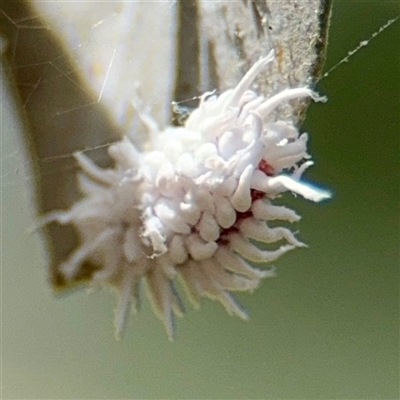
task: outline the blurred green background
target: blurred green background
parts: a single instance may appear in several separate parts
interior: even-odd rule
[[[319,91],[329,97],[329,103],[311,105],[304,129],[311,133],[310,150],[317,165],[306,175],[309,179],[331,188],[334,194],[333,200],[316,206],[299,198],[286,200],[304,217],[299,226],[301,238],[309,245],[308,249],[295,251],[276,262],[279,277],[265,282],[253,295],[239,297],[252,316],[248,323],[229,317],[219,305],[205,300],[200,311],[188,310],[186,317],[178,322],[176,341],[168,342],[162,326],[145,303],[142,312],[131,320],[124,341],[115,341],[112,317],[115,300],[113,293],[105,290],[87,294],[84,290],[56,300],[47,282],[45,258],[39,236],[26,233],[33,223],[27,183],[28,174],[21,163],[23,152],[10,132],[17,130],[17,116],[8,103],[2,101],[2,328],[2,399],[138,399],[142,398],[189,399],[399,399],[399,181],[400,76],[399,59],[400,25],[398,21],[318,85]],[[397,1],[335,1],[325,71],[400,11]],[[7,87],[3,86],[3,99],[7,94]]]

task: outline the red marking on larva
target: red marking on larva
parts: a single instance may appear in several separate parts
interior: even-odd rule
[[[264,193],[260,191],[255,189],[251,189],[251,196],[252,202],[253,202],[257,200],[261,199],[265,197],[265,193]]]
[[[225,245],[229,244],[229,239],[226,237],[231,233],[235,233],[239,232],[239,229],[234,225],[221,231],[220,236],[217,240],[216,242],[220,245]]]
[[[263,172],[268,176],[273,176],[275,171],[274,170],[274,169],[268,162],[263,159],[261,159],[260,163],[259,161],[258,169]]]
[[[253,215],[251,211],[249,210],[245,212],[237,212],[236,215],[236,221],[240,220],[245,219],[252,216]]]

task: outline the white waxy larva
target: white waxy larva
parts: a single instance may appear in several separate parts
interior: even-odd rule
[[[183,221],[181,217],[177,213],[174,209],[172,209],[168,203],[162,202],[158,202],[154,208],[155,214],[166,227],[170,228],[173,232],[183,234],[189,234],[191,230],[189,225]]]
[[[190,178],[194,178],[196,177],[197,167],[195,163],[194,159],[192,155],[188,153],[183,153],[179,158],[176,165],[176,172],[182,176]]]
[[[195,153],[195,161],[199,164],[204,164],[208,158],[218,154],[218,151],[216,145],[211,143],[205,143],[198,148]]]
[[[230,200],[232,205],[236,210],[240,212],[244,212],[248,210],[251,206],[251,202],[250,185],[252,176],[254,169],[252,165],[248,165],[242,174],[239,179],[238,185],[235,192]]]
[[[277,176],[279,177],[270,178],[267,182],[267,187],[273,190],[290,190],[301,195],[305,198],[314,202],[318,202],[331,197],[329,192],[314,188],[309,185],[305,185],[302,183],[287,176]]]
[[[214,217],[211,213],[206,211],[202,215],[199,222],[198,226],[197,226],[200,237],[207,242],[211,242],[215,241],[219,238],[220,232],[220,227]]]
[[[244,276],[250,279],[260,279],[275,276],[276,274],[275,268],[268,269],[264,270],[257,269],[249,265],[245,260],[240,257],[238,257],[227,248],[221,245],[215,253],[215,258],[219,264],[224,266],[225,268],[233,273]]]
[[[267,224],[263,221],[257,220],[252,217],[244,219],[238,223],[239,231],[246,237],[254,239],[264,243],[273,243],[285,239],[289,243],[295,246],[300,247],[306,246],[303,243],[296,239],[293,233],[288,229],[283,227],[279,227],[269,228]]]
[[[230,197],[233,193],[235,190],[237,186],[237,179],[233,176],[229,176],[228,178],[223,180],[220,185],[216,188],[213,188],[213,193],[220,196],[226,197]]]
[[[304,246],[287,227],[270,227],[266,224],[271,220],[298,221],[297,214],[285,207],[273,205],[272,201],[286,191],[291,191],[313,201],[319,201],[329,197],[329,193],[301,182],[301,175],[311,162],[306,151],[307,135],[299,133],[290,123],[263,118],[278,105],[288,100],[306,96],[318,100],[322,100],[308,88],[297,88],[284,91],[268,99],[249,91],[249,87],[261,68],[274,59],[272,51],[267,57],[258,61],[235,88],[219,95],[202,95],[199,107],[193,111],[182,127],[169,127],[161,132],[153,129],[151,143],[153,147],[140,152],[127,138],[111,146],[109,152],[116,165],[111,169],[102,169],[81,153],[76,157],[85,175],[80,180],[84,197],[66,212],[56,211],[44,218],[44,222],[71,223],[77,230],[82,243],[59,268],[65,279],[71,281],[79,274],[80,265],[87,261],[98,267],[91,278],[95,284],[110,283],[120,291],[121,299],[115,317],[118,332],[122,332],[131,301],[135,305],[139,283],[144,277],[156,313],[164,322],[169,338],[173,333],[173,316],[182,314],[179,296],[173,284],[178,276],[187,288],[195,306],[203,295],[222,303],[228,313],[246,319],[247,315],[235,301],[230,292],[254,290],[264,278],[274,276],[274,269],[261,270],[251,266],[249,262],[264,263],[273,261],[291,249]],[[262,250],[252,243],[252,238],[272,245],[278,243],[272,250]]]
[[[215,216],[218,223],[222,228],[226,229],[231,227],[235,223],[236,219],[236,212],[229,200],[224,197],[220,196],[215,196],[215,203],[216,211]]]
[[[208,188],[202,187],[196,187],[194,191],[193,192],[193,199],[194,203],[198,206],[200,210],[204,211],[208,211],[213,214],[215,213],[215,208],[214,199]]]
[[[244,258],[250,261],[258,263],[262,263],[271,262],[275,260],[285,253],[295,248],[295,245],[284,245],[276,250],[272,251],[261,250],[257,247],[246,240],[246,238],[239,234],[232,234],[230,237],[230,247]]]
[[[240,115],[238,122],[241,125],[245,123],[247,118],[249,117],[251,110],[257,109],[265,100],[264,96],[259,96],[246,104],[242,109]]]
[[[183,236],[181,235],[175,234],[177,235],[174,235],[171,241],[169,246],[169,250],[170,256],[173,262],[178,265],[183,263],[187,260],[188,256],[183,238]]]
[[[157,175],[155,180],[155,184],[157,188],[161,193],[162,194],[169,197],[171,191],[173,190],[174,182],[173,178],[175,177],[175,171],[173,166],[172,163],[167,162],[160,168]]]
[[[219,152],[224,159],[227,160],[234,155],[236,151],[242,149],[244,144],[240,137],[238,138],[233,129],[224,133],[219,140],[218,145]]]
[[[188,224],[194,226],[199,220],[201,215],[201,211],[197,205],[192,202],[190,203],[181,202],[179,206],[180,210],[180,215],[183,220]]]
[[[125,235],[123,247],[125,257],[126,257],[127,261],[132,262],[136,261],[140,256],[140,251],[141,251],[140,247],[137,242],[136,237],[136,230],[133,226],[126,230]]]
[[[81,263],[104,242],[116,233],[110,228],[106,230],[101,233],[90,243],[85,246],[79,247],[65,262],[61,264],[59,268],[64,274],[67,278],[72,279],[76,274]]]
[[[297,88],[295,89],[288,89],[284,90],[266,101],[260,105],[257,109],[258,112],[261,117],[265,117],[272,111],[280,104],[284,101],[301,98],[310,97],[315,101],[320,101],[325,102],[327,99],[324,97],[319,96],[314,92],[310,89],[306,88]]]
[[[221,265],[216,264],[209,260],[206,260],[201,262],[202,267],[207,275],[213,280],[223,287],[225,290],[234,291],[241,291],[254,290],[258,285],[260,279],[251,279],[235,274],[233,274],[224,269]]]
[[[206,259],[211,258],[215,251],[217,250],[218,246],[216,242],[205,242],[200,236],[196,234],[192,234],[186,238],[186,243],[189,253],[194,260],[202,260]]]
[[[277,206],[270,203],[269,201],[260,199],[253,202],[251,210],[254,218],[265,221],[270,220],[286,220],[292,223],[298,221],[301,217],[292,210],[284,206]]]
[[[121,167],[127,170],[134,168],[139,166],[140,164],[139,160],[141,159],[142,155],[129,140],[125,137],[122,141],[111,145],[108,150],[110,157],[111,157],[120,164]]]

